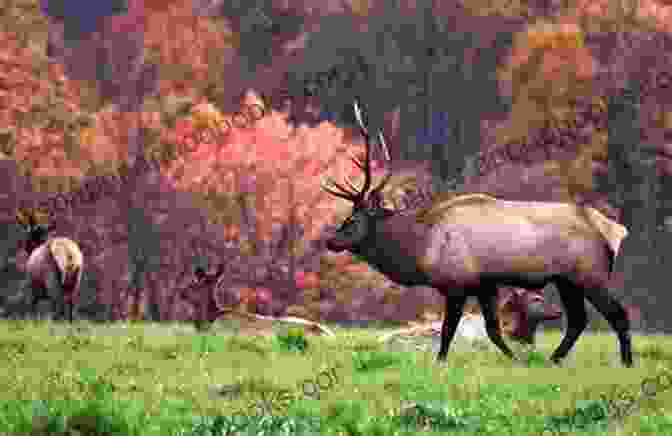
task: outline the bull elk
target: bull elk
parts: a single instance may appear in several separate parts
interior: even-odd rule
[[[495,306],[498,286],[510,286],[528,289],[541,289],[551,281],[557,286],[567,317],[567,328],[563,339],[550,358],[556,364],[566,356],[589,323],[583,299],[588,300],[607,320],[618,336],[622,363],[627,367],[632,367],[630,324],[624,308],[607,290],[607,285],[620,244],[627,234],[626,228],[611,220],[595,209],[568,203],[507,201],[480,193],[439,196],[429,207],[409,212],[394,210],[383,207],[382,189],[391,177],[389,171],[375,188],[371,189],[371,137],[362,117],[359,102],[355,99],[354,109],[358,126],[365,140],[365,159],[352,155],[353,161],[364,173],[363,187],[359,188],[347,177],[345,186],[329,179],[321,184],[324,191],[353,203],[352,213],[327,241],[327,249],[338,252],[346,250],[358,255],[393,281],[406,286],[427,286],[435,288],[445,297],[446,303],[438,361],[444,361],[463,312],[463,307],[468,296],[475,296],[482,309],[489,338],[503,353],[512,359],[516,358],[502,338]],[[387,148],[383,134],[379,130],[378,141],[383,150]]]
[[[54,229],[51,224],[45,225],[37,222],[35,212],[18,208],[16,214],[17,222],[22,226],[27,234],[27,238],[23,246],[29,256],[26,265],[27,279],[22,286],[21,295],[25,296],[26,288],[31,287],[30,300],[32,312],[36,313],[37,304],[40,300],[49,299],[55,306],[54,312],[64,319],[67,305],[68,319],[72,323],[74,300],[77,298],[81,280],[83,265],[83,256],[77,243],[65,237],[48,237],[49,232]]]

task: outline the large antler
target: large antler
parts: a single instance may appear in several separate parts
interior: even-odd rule
[[[365,140],[365,159],[363,161],[351,152],[348,152],[356,166],[364,172],[365,178],[362,188],[358,189],[350,179],[346,177],[345,181],[349,188],[347,188],[331,179],[327,180],[328,185],[323,183],[322,188],[327,192],[333,195],[356,203],[362,200],[369,190],[371,183],[371,139],[368,129],[365,124],[360,106],[359,99],[355,98],[353,105],[356,120],[359,128]],[[385,160],[390,160],[389,151],[383,134],[380,130],[378,133],[378,140],[383,152]],[[377,187],[370,191],[371,194],[379,192],[389,180],[392,174],[388,173]],[[339,191],[334,190],[330,186],[337,189]]]

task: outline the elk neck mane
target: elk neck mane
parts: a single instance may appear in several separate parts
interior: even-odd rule
[[[438,223],[448,209],[456,205],[460,205],[473,204],[486,202],[499,201],[494,197],[480,193],[473,193],[461,194],[453,192],[447,192],[436,195],[438,196],[432,201],[431,205],[418,211],[416,216],[419,223],[432,225]]]

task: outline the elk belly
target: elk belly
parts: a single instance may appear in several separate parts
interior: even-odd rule
[[[449,283],[459,283],[463,285],[476,284],[482,271],[480,259],[474,255],[466,234],[458,231],[448,231],[442,226],[437,226],[431,233],[433,237],[429,239],[431,243],[425,253],[417,262],[418,266],[428,277],[431,283],[437,285]]]

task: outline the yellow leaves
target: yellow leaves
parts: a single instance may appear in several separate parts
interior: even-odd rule
[[[509,63],[500,70],[500,78],[511,83],[513,103],[509,121],[497,130],[497,139],[504,143],[503,138],[510,138],[511,142],[518,142],[521,137],[534,137],[534,132],[544,127],[573,129],[577,115],[575,101],[590,97],[593,93],[592,81],[595,73],[596,63],[591,53],[585,46],[584,33],[574,17],[564,16],[531,24],[525,31],[516,35]],[[571,196],[592,186],[592,159],[606,159],[606,132],[596,131],[587,144],[577,145],[579,156],[572,160],[545,164],[545,171],[560,177]],[[604,102],[596,96],[593,112],[604,111]]]
[[[574,64],[576,70],[581,66],[578,58],[585,57],[582,53],[586,51],[584,44],[584,34],[576,23],[566,19],[562,22],[542,22],[529,25],[527,30],[516,35],[513,49],[508,70],[509,79],[516,79],[512,76],[524,74],[529,77],[525,80],[522,76],[517,79],[522,82],[529,82],[537,70],[546,64],[546,69],[555,70],[559,68],[553,65]]]
[[[226,46],[238,49],[238,47],[239,49],[241,44],[240,37],[240,33],[238,32],[227,32],[223,34],[222,40]]]
[[[653,125],[657,128],[663,129],[667,129],[672,128],[672,112],[663,110],[659,108],[659,109],[655,111],[652,117]]]
[[[354,14],[359,16],[364,17],[368,16],[369,10],[371,6],[369,0],[351,0],[351,9]]]
[[[478,16],[492,16],[519,17],[528,18],[532,13],[530,10],[530,2],[518,0],[509,0],[501,2],[495,2],[491,0],[480,1],[470,0],[460,0],[461,6],[465,8],[469,13]]]
[[[93,144],[96,136],[96,132],[94,128],[92,127],[88,127],[80,130],[78,134],[78,137],[80,144]]]
[[[210,103],[204,102],[196,105],[190,110],[195,129],[214,129],[224,122],[224,116]]]
[[[547,175],[554,175],[560,177],[560,182],[564,187],[569,200],[575,201],[577,194],[591,191],[594,188],[592,163],[593,159],[593,153],[589,150],[581,152],[573,159],[558,161],[551,161],[544,163],[544,169]]]
[[[18,208],[15,213],[15,217],[17,222],[21,225],[26,225],[29,221],[29,212],[23,208]]]
[[[48,222],[49,215],[47,211],[44,211],[38,208],[24,208],[18,207],[15,213],[15,217],[17,221],[20,225],[27,225],[30,221],[31,217],[36,223],[44,224]]]
[[[579,49],[584,47],[584,40],[583,33],[576,23],[542,23],[541,25],[531,27],[528,31],[526,37],[526,44],[531,50],[540,49],[549,49],[553,50],[560,49]]]

